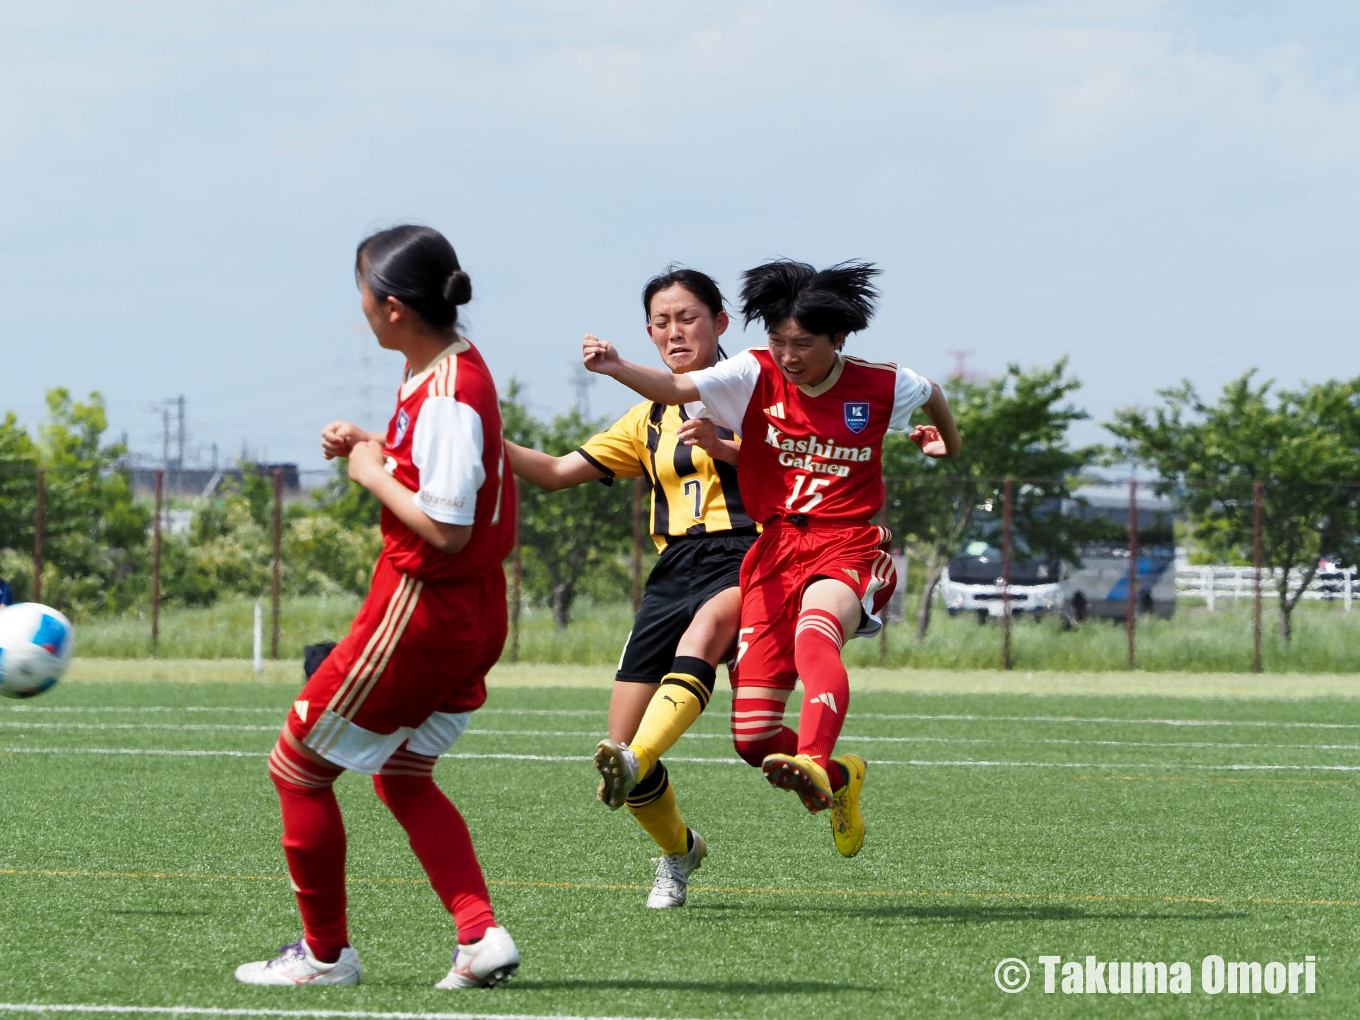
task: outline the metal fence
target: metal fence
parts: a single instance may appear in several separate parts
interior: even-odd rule
[[[960,551],[971,539],[996,552],[996,576],[972,595],[992,601],[987,613],[1000,625],[998,667],[1014,669],[1013,626],[1029,609],[1030,587],[1014,578],[1016,565],[1033,556],[1034,533],[1101,517],[1106,548],[1126,577],[1101,604],[1124,628],[1126,666],[1139,665],[1139,630],[1149,608],[1141,569],[1148,559],[1149,514],[1173,516],[1178,554],[1172,574],[1176,596],[1215,611],[1223,600],[1251,601],[1251,669],[1262,670],[1263,607],[1280,596],[1280,550],[1272,516],[1293,513],[1315,496],[1294,486],[1213,482],[1202,486],[1127,480],[1099,484],[1099,516],[1073,479],[983,479],[928,475],[885,479],[888,498],[877,519],[894,533],[894,550],[902,571],[911,567],[916,614],[922,613],[921,590],[942,554]],[[265,654],[278,659],[284,608],[284,579],[290,569],[287,537],[298,527],[289,507],[318,507],[342,492],[333,473],[307,473],[276,466],[262,473],[217,473],[207,491],[187,490],[171,471],[153,470],[138,478],[130,472],[54,471],[0,466],[0,579],[8,572],[19,597],[42,602],[46,586],[66,581],[78,556],[98,564],[78,593],[91,614],[120,612],[149,628],[151,654],[159,652],[168,576],[166,541],[175,535],[182,546],[194,523],[226,491],[254,500],[249,572],[230,593],[268,600]],[[616,598],[637,608],[652,555],[647,537],[648,495],[637,480],[600,495],[631,520],[631,534],[619,554],[630,583],[613,589]],[[1311,602],[1334,601],[1347,611],[1355,604],[1357,569],[1317,560],[1334,550],[1316,548],[1289,569],[1295,581],[1312,573],[1298,599]],[[1201,558],[1235,540],[1203,531],[1191,507],[1195,505],[1236,521],[1235,563],[1195,566],[1185,560],[1190,550]],[[512,628],[507,657],[518,657],[524,608],[527,547],[518,547],[507,564]],[[1354,501],[1360,498],[1360,484],[1340,483],[1329,488],[1329,498]],[[880,660],[887,662],[890,628],[880,633]],[[57,602],[78,597],[68,585],[52,596]],[[143,516],[133,521],[114,520],[130,506]],[[126,547],[109,546],[106,535],[122,533]],[[936,586],[936,607],[953,612]],[[1337,535],[1338,546],[1355,542],[1354,534]],[[125,538],[143,528],[143,546]],[[1071,618],[1070,601],[1057,608]]]

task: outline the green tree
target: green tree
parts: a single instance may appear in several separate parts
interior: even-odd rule
[[[375,563],[382,546],[380,523],[381,503],[363,487],[348,479],[348,460],[338,459],[334,462],[333,475],[327,485],[312,492],[312,504],[295,503],[288,508],[282,542],[282,556],[286,566],[285,585],[291,591],[325,592],[340,590],[362,595],[367,592]]]
[[[38,451],[27,431],[20,426],[14,412],[9,412],[0,423],[0,549],[17,551],[32,549]]]
[[[31,559],[36,488],[27,468],[45,468],[43,535],[44,561],[43,600],[75,613],[126,608],[147,582],[143,569],[150,513],[134,499],[127,474],[119,469],[126,449],[103,441],[107,420],[102,395],[93,392],[86,403],[75,402],[65,388],[47,393],[47,417],[34,441],[10,413],[0,427],[0,463],[19,470],[3,470],[0,545],[7,548],[6,569],[14,571],[19,595],[32,595]]]
[[[888,508],[890,529],[903,536],[906,551],[923,565],[925,579],[916,630],[918,639],[926,636],[931,618],[933,593],[947,564],[979,526],[979,515],[1000,511],[1004,477],[1015,478],[1011,515],[1016,535],[1022,535],[1029,555],[1070,558],[1076,555],[1076,523],[1052,512],[1057,501],[1070,497],[1079,472],[1091,465],[1100,451],[1096,446],[1069,448],[1067,432],[1072,424],[1090,417],[1068,399],[1082,384],[1067,372],[1066,358],[1049,367],[1025,370],[1011,363],[1002,375],[979,381],[954,378],[944,384],[964,444],[960,457],[943,460],[924,458],[905,435],[890,436],[884,447],[884,474],[890,477]]]
[[[1275,568],[1279,635],[1289,640],[1292,614],[1316,572],[1320,555],[1336,555],[1353,564],[1360,555],[1360,376],[1271,393],[1273,382],[1257,383],[1254,370],[1229,383],[1216,403],[1206,402],[1189,382],[1159,392],[1165,404],[1152,409],[1122,408],[1107,426],[1121,441],[1120,453],[1128,459],[1152,467],[1163,480],[1161,492],[1174,492],[1194,523],[1196,541],[1217,553],[1251,561],[1255,514],[1252,482],[1263,482],[1262,554],[1265,566]]]
[[[325,516],[344,526],[352,528],[375,528],[380,524],[381,505],[377,499],[362,486],[350,480],[348,476],[348,461],[338,457],[333,463],[333,476],[326,486],[313,491],[312,495],[316,504],[315,513]]]
[[[545,492],[523,482],[519,486],[518,543],[532,551],[530,563],[542,569],[557,628],[566,628],[574,599],[602,571],[617,570],[620,556],[631,542],[632,485],[583,484],[555,492]],[[501,401],[504,433],[510,441],[557,456],[568,454],[609,423],[584,419],[576,409],[542,423],[530,414],[519,399],[519,387],[513,380],[506,397]]]

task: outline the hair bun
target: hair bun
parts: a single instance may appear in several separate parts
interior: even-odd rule
[[[460,306],[470,302],[472,295],[472,286],[468,275],[460,269],[454,271],[445,282],[443,289],[443,295],[451,306]]]

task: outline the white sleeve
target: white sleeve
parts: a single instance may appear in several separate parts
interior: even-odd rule
[[[760,363],[750,351],[745,351],[708,368],[689,373],[688,377],[696,383],[705,411],[694,416],[708,418],[740,435],[744,416],[759,379],[761,370]]]
[[[485,481],[483,427],[480,416],[472,407],[447,396],[428,397],[421,407],[415,425],[411,460],[419,471],[420,489],[414,496],[415,505],[430,518],[446,524],[471,525],[474,521],[477,493]]]
[[[890,429],[903,432],[909,430],[912,414],[929,400],[932,392],[932,384],[929,380],[904,367],[898,367],[893,410],[889,424]]]

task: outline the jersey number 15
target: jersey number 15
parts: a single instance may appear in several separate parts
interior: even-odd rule
[[[830,484],[833,479],[825,478],[809,480],[808,476],[800,474],[795,477],[792,492],[785,504],[786,509],[792,509],[798,513],[807,513],[823,499],[823,494],[819,490]],[[801,506],[795,507],[794,503],[801,498],[807,500]]]

